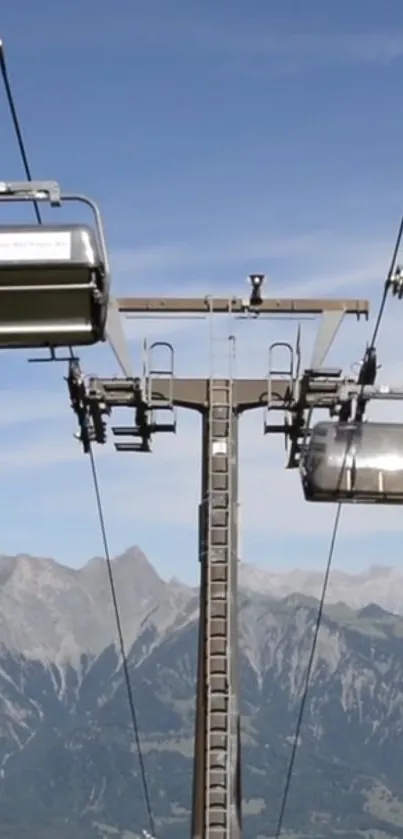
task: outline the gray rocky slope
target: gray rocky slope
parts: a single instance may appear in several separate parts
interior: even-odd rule
[[[63,567],[53,561],[18,555],[0,560],[0,839],[19,836],[29,839],[58,835],[58,839],[128,836],[147,826],[135,753],[130,736],[130,723],[104,560],[95,558],[79,571]],[[403,793],[401,773],[403,750],[403,618],[390,612],[403,610],[403,577],[391,568],[375,568],[354,577],[335,571],[318,649],[285,828],[299,835],[387,835],[403,837]],[[163,582],[141,552],[134,547],[114,561],[114,571],[152,797],[160,837],[186,836],[188,829],[196,663],[197,592],[175,581]],[[241,572],[240,630],[244,765],[245,837],[272,834],[293,735],[316,613],[319,573],[273,574],[243,565]]]

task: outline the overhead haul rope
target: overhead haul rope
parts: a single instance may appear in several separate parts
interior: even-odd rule
[[[128,699],[133,732],[138,755],[142,785],[149,827],[152,839],[156,836],[155,824],[141,743],[133,690],[131,682],[126,649],[111,557],[107,535],[105,520],[96,465],[93,450],[90,442],[89,451],[91,470],[101,533],[105,556],[110,590],[117,630],[126,690]],[[33,181],[25,145],[6,64],[4,48],[0,40],[0,70],[13,125],[27,181]],[[37,224],[42,225],[42,219],[37,200],[32,200]]]
[[[28,181],[33,181],[28,160],[24,141],[13,94],[6,65],[4,49],[2,42],[0,40],[0,69],[7,100],[15,133],[19,149],[26,177]],[[42,224],[42,220],[38,202],[34,200],[33,203],[35,215],[38,224]]]
[[[314,628],[312,643],[305,676],[304,686],[299,709],[291,754],[287,770],[285,782],[275,834],[275,839],[279,839],[282,830],[295,764],[296,757],[312,673],[324,608],[332,563],[339,529],[343,502],[338,502],[334,520],[331,531],[331,535],[321,592]],[[396,270],[398,257],[403,235],[403,215],[400,223],[389,269],[384,285],[382,296],[371,340],[366,350],[366,358],[374,352],[392,280]],[[346,450],[340,472],[337,488],[340,487],[350,446],[347,442]],[[361,395],[365,385],[365,381],[361,389]]]

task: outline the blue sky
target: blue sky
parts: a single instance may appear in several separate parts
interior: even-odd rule
[[[244,2],[176,0],[122,0],[115,6],[100,0],[71,0],[67,5],[17,0],[2,11],[2,31],[10,73],[35,177],[59,180],[64,190],[86,192],[99,202],[104,215],[116,294],[192,293],[244,294],[246,274],[257,269],[268,274],[267,293],[369,297],[376,306],[403,205],[401,84],[403,64],[403,7],[400,0],[368,0],[364,3],[289,0]],[[71,437],[75,430],[60,367],[27,365],[24,352],[1,355],[0,474],[3,483],[0,552],[11,553],[26,551],[78,565],[102,551],[88,464]],[[198,418],[179,413],[178,436],[156,440],[152,458],[117,455],[109,445],[97,453],[112,553],[139,543],[162,574],[195,582],[198,571],[196,526],[200,479]],[[285,473],[282,441],[263,438],[260,413],[242,420],[241,456],[242,559],[276,568],[299,566],[321,567],[328,545],[332,509],[303,504],[297,473]],[[345,510],[336,562],[340,567],[361,567],[385,558],[392,563],[400,562],[399,510]],[[128,320],[125,325],[134,360],[139,363],[142,338],[160,337],[175,341],[178,373],[202,374],[208,354],[208,328],[206,322]],[[252,324],[236,321],[238,371],[265,376],[269,341],[295,335],[295,325],[264,321]],[[389,303],[379,346],[383,379],[401,383],[401,303]],[[22,171],[4,97],[0,96],[3,179],[20,179]],[[362,353],[370,327],[346,323],[335,347],[334,357],[348,368]],[[85,372],[114,373],[113,356],[103,349],[83,353]],[[312,341],[312,322],[302,324],[307,358]]]

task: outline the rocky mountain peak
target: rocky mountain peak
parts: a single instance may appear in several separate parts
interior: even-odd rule
[[[353,574],[336,568],[331,572],[326,599],[327,603],[343,602],[354,609],[360,609],[372,602],[376,603],[388,611],[403,615],[403,573],[396,568],[375,564],[369,568]],[[303,569],[293,569],[284,571],[272,570],[242,563],[240,567],[240,584],[246,590],[268,594],[280,598],[296,592],[317,598],[320,596],[323,580],[323,570]]]
[[[387,611],[377,604],[375,603],[370,603],[358,612],[358,615],[363,618],[368,618],[371,620],[385,620],[385,618],[390,618],[391,613]]]
[[[114,573],[122,577],[128,573],[132,580],[134,574],[138,584],[145,584],[153,586],[165,585],[152,564],[141,549],[137,545],[130,546],[123,552],[111,558]],[[103,573],[105,568],[105,557],[94,557],[85,565],[80,569],[80,573],[95,573],[99,572]]]
[[[377,577],[383,578],[395,575],[397,573],[396,569],[391,566],[384,565],[378,564],[374,564],[369,567],[365,574],[373,579]]]
[[[113,559],[114,568],[117,573],[135,575],[136,585],[145,586],[165,586],[166,585],[159,576],[152,564],[138,546],[131,546],[122,553]]]

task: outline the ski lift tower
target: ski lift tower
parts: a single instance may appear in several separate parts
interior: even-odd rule
[[[213,321],[218,314],[230,316],[322,315],[310,368],[300,373],[300,345],[293,347],[286,342],[276,342],[270,346],[268,376],[263,379],[234,377],[234,338],[229,334],[226,346],[212,335],[210,372],[203,378],[179,378],[174,375],[174,347],[167,342],[157,341],[148,348],[142,378],[105,379],[93,378],[89,380],[87,396],[75,403],[76,416],[91,412],[94,428],[101,426],[95,409],[110,413],[112,407],[128,407],[136,412],[135,425],[112,428],[118,452],[149,452],[151,435],[160,432],[176,432],[176,407],[198,411],[202,419],[202,481],[199,517],[200,605],[192,815],[192,839],[242,839],[241,749],[238,674],[237,578],[238,564],[238,421],[245,411],[260,408],[265,410],[264,433],[282,433],[289,443],[288,468],[296,468],[300,450],[307,433],[306,415],[315,407],[332,406],[340,386],[340,371],[323,369],[324,360],[345,315],[368,316],[369,304],[363,299],[262,299],[263,275],[251,275],[251,298],[246,302],[239,298],[126,298],[116,301],[120,312],[141,315],[204,315]],[[288,353],[289,364],[275,366],[277,350]],[[155,350],[166,352],[167,364],[154,363]],[[284,421],[272,424],[271,419],[273,411],[284,412]],[[158,421],[163,411],[165,422]]]

